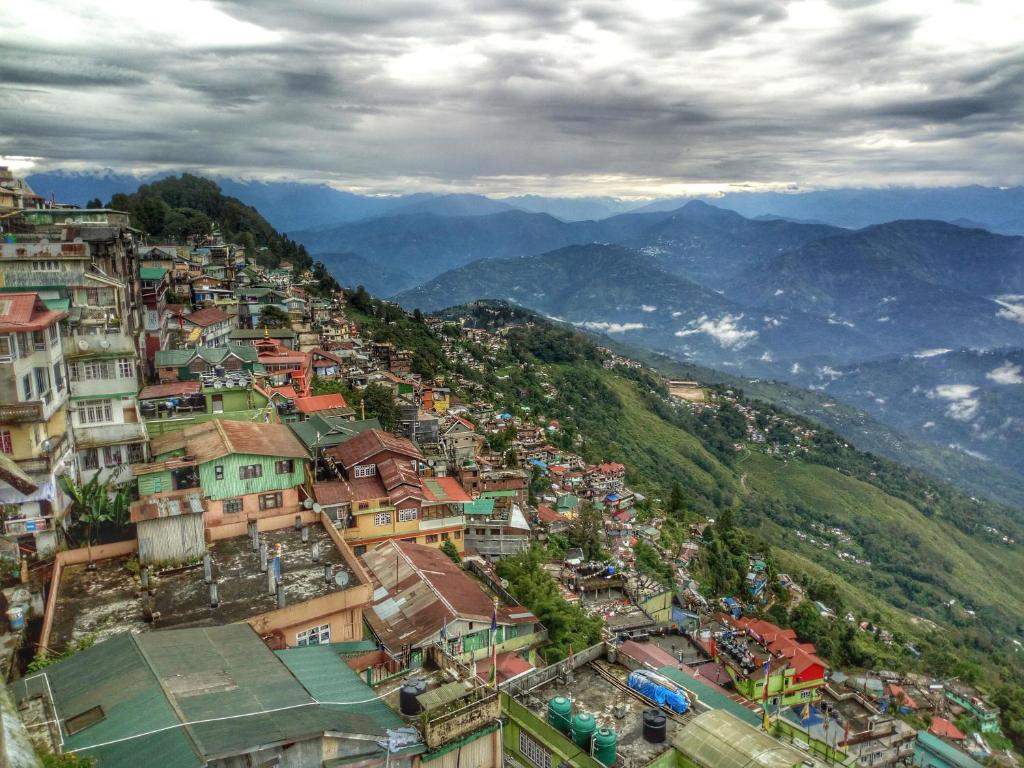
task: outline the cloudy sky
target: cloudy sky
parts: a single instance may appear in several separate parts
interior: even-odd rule
[[[24,170],[106,168],[133,171],[192,169],[247,177],[312,179],[362,191],[468,190],[495,193],[659,195],[742,187],[1024,183],[1024,3],[1017,0],[661,0],[491,0],[469,1],[193,0],[21,0],[0,6],[0,155]]]

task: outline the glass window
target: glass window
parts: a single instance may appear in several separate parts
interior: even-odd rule
[[[239,467],[239,473],[240,479],[250,479],[262,477],[262,466],[258,464],[250,465]]]
[[[430,534],[425,537],[426,543],[430,544],[438,542],[438,534]]]
[[[290,459],[286,460],[281,460],[276,462],[275,467],[276,474],[291,474],[294,470],[294,461]]]
[[[112,406],[110,400],[94,400],[92,401],[83,401],[79,407],[79,414],[80,422],[84,424],[92,424],[108,422],[112,421]]]
[[[327,644],[331,641],[330,625],[324,624],[296,633],[296,641],[298,646],[305,646]]]
[[[391,512],[382,512],[375,515],[375,525],[377,526],[390,525],[392,521],[392,517]]]
[[[235,514],[243,512],[243,500],[240,498],[224,499],[223,506],[223,512],[226,514]]]
[[[98,450],[94,448],[90,448],[82,451],[80,454],[81,463],[83,470],[95,470],[100,468]]]
[[[60,363],[55,363],[53,366],[53,376],[56,389],[58,393],[63,392],[64,386],[63,376]]]
[[[141,463],[145,461],[145,446],[140,443],[134,443],[127,446],[127,454],[128,462],[133,464],[137,463]]]
[[[115,467],[120,465],[123,463],[122,456],[122,451],[120,446],[108,447],[110,446],[104,448],[104,464],[108,467]]]
[[[22,379],[22,387],[24,399],[26,401],[31,401],[33,396],[32,383],[32,379],[30,374],[25,374]]]
[[[49,370],[44,367],[38,367],[33,369],[34,378],[37,392],[41,394],[45,400],[49,401],[50,386],[49,375]]]
[[[414,508],[399,510],[398,517],[399,522],[409,522],[417,519],[418,515],[418,510]]]
[[[15,358],[15,346],[10,335],[4,334],[0,336],[0,361],[9,362]]]
[[[282,507],[282,494],[278,492],[276,493],[264,494],[260,495],[259,500],[260,509],[263,510],[276,509]]]
[[[35,351],[45,351],[47,344],[45,333],[41,331],[32,331],[32,346]]]
[[[13,453],[12,433],[8,430],[0,430],[0,453],[9,455]]]
[[[520,739],[519,750],[523,757],[537,768],[551,768],[551,754],[540,742],[536,741],[524,730],[520,730]]]
[[[59,341],[59,330],[58,326],[55,322],[54,324],[48,327],[49,342],[51,346]]]
[[[119,359],[119,373],[122,378],[134,378],[135,371],[132,359]]]
[[[369,465],[357,465],[355,468],[355,477],[357,478],[370,477],[376,475],[376,464],[371,464]]]
[[[224,480],[224,467],[221,465],[215,465],[214,469],[215,473],[215,480]]]

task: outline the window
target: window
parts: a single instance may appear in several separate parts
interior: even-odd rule
[[[355,467],[354,474],[356,478],[370,477],[376,475],[376,464],[370,464],[368,465],[358,465]]]
[[[286,460],[280,460],[275,463],[275,471],[277,475],[286,474],[291,474],[294,470],[294,461],[290,459]]]
[[[551,768],[551,753],[538,742],[533,739],[526,731],[520,730],[519,750],[522,756],[538,768]]]
[[[280,508],[283,504],[281,491],[276,493],[262,494],[259,498],[259,505],[261,510],[267,510]]]
[[[221,465],[215,465],[214,469],[215,475],[215,480],[224,480],[224,467]]]
[[[27,401],[31,401],[33,394],[31,379],[31,374],[25,374],[22,379],[22,385],[24,400]]]
[[[135,443],[127,445],[127,453],[128,463],[133,464],[145,462],[145,448],[144,444],[138,443]]]
[[[211,399],[212,403],[213,413],[224,413],[224,399],[222,394],[214,394]]]
[[[51,346],[55,344],[59,341],[59,329],[56,323],[48,327],[47,331],[48,331],[49,342]]]
[[[135,371],[133,361],[127,358],[123,358],[118,361],[119,365],[119,375],[123,378],[135,378]]]
[[[90,726],[105,719],[105,714],[102,706],[96,705],[88,709],[65,720],[65,728],[70,736],[84,730]]]
[[[99,297],[100,295],[98,288],[85,288],[86,299],[86,303],[90,305],[98,305],[100,301]]]
[[[12,433],[8,430],[0,430],[0,453],[11,455],[13,452]]]
[[[240,498],[232,498],[223,500],[223,512],[226,514],[235,514],[243,512],[243,500]]]
[[[324,624],[296,633],[297,646],[305,646],[327,644],[331,641],[330,624]]]
[[[49,403],[50,398],[50,387],[49,370],[45,367],[38,367],[33,369],[34,378],[37,392]]]
[[[63,392],[64,386],[63,376],[60,363],[55,363],[53,366],[53,374],[55,386],[58,393]]]
[[[457,540],[461,539],[462,533],[461,531],[455,531],[453,535],[456,540]]]
[[[96,470],[100,468],[98,450],[94,448],[83,450],[80,454],[80,458],[82,469],[87,471],[90,470]]]
[[[0,361],[9,362],[15,359],[15,346],[10,335],[5,334],[0,336]]]
[[[80,423],[85,424],[94,424],[108,422],[112,421],[112,406],[110,400],[94,400],[92,401],[83,401],[79,407],[79,413]]]
[[[414,508],[400,510],[398,511],[398,522],[409,522],[417,519],[418,515],[418,510]]]
[[[56,260],[41,260],[32,262],[32,271],[60,271],[60,263]]]
[[[359,502],[356,508],[360,511],[364,511],[370,508],[370,502]]]
[[[444,532],[440,534],[443,541],[448,541],[450,537],[448,532]]]
[[[376,514],[374,519],[375,521],[375,525],[378,526],[389,525],[392,521],[392,516],[391,512],[382,512]]]
[[[104,464],[108,467],[115,467],[122,464],[122,452],[120,446],[108,447],[110,446],[104,448]]]
[[[34,351],[44,351],[47,347],[46,337],[44,331],[32,331],[32,344]]]
[[[108,361],[89,361],[79,364],[77,363],[73,364],[72,373],[73,380],[94,380],[114,378],[114,369],[112,364]]]
[[[250,479],[262,477],[262,466],[258,464],[254,465],[250,465],[239,467],[239,475],[240,479]]]
[[[475,534],[479,536],[483,536],[486,535],[486,529],[480,528],[476,528],[475,530]]]
[[[438,535],[434,534],[430,534],[425,537],[425,542],[429,544],[438,543]]]

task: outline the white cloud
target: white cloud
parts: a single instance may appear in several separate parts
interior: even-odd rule
[[[890,321],[890,317],[886,316],[876,318],[876,322],[882,323],[886,323]]]
[[[936,423],[930,420],[923,423],[922,426],[923,429],[932,429],[936,427]]]
[[[1014,384],[1024,384],[1024,373],[1022,373],[1022,366],[1018,364],[1014,364],[1006,361],[1003,365],[987,373],[986,378],[999,384],[1009,385]]]
[[[994,301],[1002,307],[997,312],[997,316],[1005,319],[1024,324],[1024,295],[1015,295],[1011,294],[997,297]]]
[[[827,322],[832,325],[840,325],[845,326],[853,329],[856,325],[852,322],[838,317],[833,313],[828,316]]]
[[[827,366],[821,366],[816,369],[816,372],[819,378],[826,378],[833,382],[841,377],[845,374],[843,372],[826,365]]]
[[[641,306],[641,310],[646,313],[651,313],[656,311],[658,307],[651,305],[643,304]]]
[[[774,362],[774,359],[770,351],[765,351],[760,358],[761,362],[770,363]]]
[[[929,397],[949,401],[945,414],[954,420],[967,422],[972,420],[977,414],[980,407],[980,401],[973,396],[979,387],[973,385],[959,384],[950,384],[946,385],[939,385],[928,393]]]
[[[764,316],[764,321],[766,324],[766,326],[776,328],[782,325],[782,323],[785,318],[781,317]]]
[[[683,313],[680,311],[674,311],[670,314],[672,318],[676,318],[681,317]]]
[[[708,335],[724,348],[741,349],[758,337],[758,332],[753,330],[745,330],[738,325],[745,315],[726,314],[714,321],[706,315],[702,315],[689,328],[676,331],[674,335],[681,338],[703,333]]]
[[[797,375],[801,372],[801,368],[800,363],[794,362],[790,369],[790,373],[793,375]]]
[[[913,358],[924,359],[934,357],[946,354],[952,351],[951,349],[939,348],[928,349],[917,352],[913,354]]]
[[[777,297],[783,295],[785,292],[785,290],[780,288],[775,290],[773,295]]]
[[[642,329],[646,326],[642,323],[613,323],[601,321],[587,321],[574,324],[592,330],[608,333],[620,333]]]

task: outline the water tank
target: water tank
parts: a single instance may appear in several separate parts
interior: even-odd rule
[[[562,696],[556,696],[549,700],[547,718],[548,723],[564,734],[569,734],[571,727],[571,712],[572,706],[569,698]]]
[[[665,714],[658,709],[650,708],[643,711],[643,718],[642,731],[644,739],[650,743],[657,744],[666,742],[667,724],[667,718]]]
[[[572,737],[575,744],[581,748],[589,752],[591,745],[591,740],[596,729],[596,720],[592,714],[584,712],[580,712],[573,718],[572,733]]]
[[[605,766],[612,766],[616,760],[617,738],[614,729],[603,727],[597,730],[593,738],[593,756]]]
[[[426,683],[420,679],[410,679],[404,684],[400,690],[400,711],[402,715],[409,716],[414,716],[420,713],[422,709],[417,697],[426,691]]]

